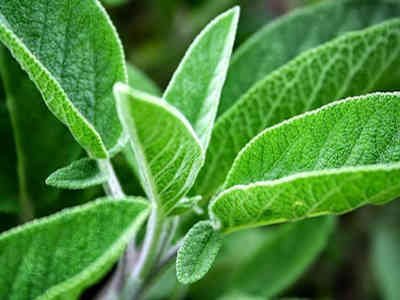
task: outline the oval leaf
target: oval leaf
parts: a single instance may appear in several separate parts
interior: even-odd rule
[[[202,281],[195,285],[189,295],[194,299],[216,299],[222,295],[238,292],[247,293],[264,299],[274,297],[299,279],[321,253],[326,246],[335,224],[335,217],[329,216],[325,217],[315,218],[268,228],[256,228],[251,230],[239,231],[225,237],[223,246],[213,268]],[[242,251],[244,244],[246,251]]]
[[[131,89],[125,84],[116,84],[115,91],[119,113],[130,140],[130,146],[133,151],[133,164],[136,168],[143,188],[150,199],[155,203],[167,214],[192,186],[198,172],[204,161],[202,149],[200,143],[187,120],[177,110],[161,99]]]
[[[192,125],[199,138],[204,149],[206,149],[209,141],[218,107],[221,92],[224,84],[234,42],[239,15],[239,8],[236,7],[222,14],[208,24],[203,31],[199,34],[191,45],[173,76],[164,94],[163,98],[182,112]]]
[[[126,74],[122,49],[115,30],[105,12],[98,2],[94,0],[82,1],[67,1],[57,0],[49,2],[44,0],[19,2],[11,1],[1,1],[0,6],[0,39],[28,74],[42,94],[47,105],[60,121],[67,125],[74,137],[88,152],[93,158],[107,158],[107,151],[114,152],[122,142],[122,129],[118,120],[116,109],[112,93],[112,85],[118,81],[126,81]]]
[[[291,13],[268,24],[261,29],[240,46],[233,56],[224,88],[222,94],[218,114],[220,115],[227,110],[258,81],[262,79],[276,69],[296,57],[300,53],[320,45],[340,35],[350,31],[359,30],[400,15],[400,3],[390,0],[328,0],[296,10]]]
[[[145,201],[130,199],[122,200],[101,200],[82,206],[66,210],[46,218],[40,219],[11,230],[0,235],[0,299],[77,299],[83,289],[94,283],[109,270],[138,230],[148,213],[148,206]]]
[[[85,158],[80,160],[79,160],[72,163],[68,166],[60,169],[51,174],[46,180],[46,184],[52,186],[59,188],[72,189],[85,189],[85,188],[101,184],[106,182],[108,178],[107,173],[101,170],[100,169],[97,161],[89,158]]]
[[[211,196],[223,182],[237,154],[257,133],[288,118],[344,97],[362,94],[369,91],[374,90],[388,82],[398,79],[396,70],[400,62],[400,18],[370,28],[366,30],[347,34],[320,47],[304,53],[294,60],[260,81],[233,106],[216,122],[205,164],[195,188],[194,193],[206,196]]]
[[[215,230],[210,221],[203,221],[194,225],[185,236],[183,245],[179,250],[177,256],[176,265],[177,277],[179,281],[184,284],[190,284],[202,278],[210,269],[218,253],[222,243],[220,233]]]
[[[261,133],[246,146],[236,159],[224,186],[228,189],[220,194],[211,206],[211,213],[218,219],[225,230],[230,231],[240,228],[295,220],[319,215],[344,213],[366,204],[380,204],[391,200],[400,195],[400,187],[398,180],[400,169],[400,93],[378,93],[337,102],[322,109],[298,117],[266,130]]]

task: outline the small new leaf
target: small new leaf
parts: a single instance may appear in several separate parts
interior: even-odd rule
[[[400,195],[400,186],[398,180],[400,173],[400,93],[378,93],[340,101],[316,111],[299,116],[262,132],[243,149],[236,159],[224,185],[228,189],[221,193],[211,205],[210,211],[227,232],[241,228],[296,220],[313,216],[344,213],[366,204],[381,204],[394,199]]]
[[[52,186],[59,188],[68,189],[84,189],[93,186],[105,183],[108,178],[108,174],[104,171],[100,170],[99,166],[97,161],[89,158],[85,158],[80,160],[79,160],[72,163],[68,166],[60,169],[51,174],[46,180],[46,184]]]
[[[189,284],[199,280],[209,271],[218,253],[222,243],[221,234],[215,230],[210,221],[201,221],[193,226],[186,235],[182,246],[178,252],[176,263],[177,279],[184,284]]]
[[[109,270],[123,251],[129,241],[133,238],[148,214],[148,202],[131,198],[120,200],[99,200],[86,205],[65,210],[49,217],[37,220],[11,230],[0,235],[0,299],[35,299],[39,300],[62,299],[77,299],[84,289],[94,283]]]
[[[220,96],[225,80],[229,64],[237,27],[239,15],[239,8],[236,7],[222,14],[208,24],[196,38],[188,50],[179,66],[173,76],[164,94],[163,98],[182,112],[192,125],[201,142],[203,149],[207,148],[218,107]]]

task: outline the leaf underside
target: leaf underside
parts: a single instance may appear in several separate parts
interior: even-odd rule
[[[5,300],[10,299],[77,299],[80,293],[87,287],[95,282],[110,269],[112,265],[118,258],[129,241],[135,234],[148,213],[148,204],[142,200],[124,199],[122,200],[101,200],[79,207],[62,211],[52,216],[29,223],[11,230],[0,235],[0,298]]]
[[[160,206],[164,213],[168,214],[176,204],[190,189],[203,162],[203,152],[200,144],[190,125],[180,113],[163,100],[131,89],[127,86],[121,84],[116,86],[116,94],[118,106],[118,110],[130,140],[130,144],[134,153],[134,165],[137,169],[143,187],[149,198]]]
[[[344,213],[366,204],[381,204],[391,200],[400,195],[400,186],[398,179],[400,172],[400,93],[377,93],[337,102],[322,109],[296,117],[264,131],[250,142],[237,157],[224,185],[227,189],[219,195],[210,208],[211,213],[221,224],[225,230],[230,231],[240,228],[295,220],[319,215]]]
[[[344,97],[363,94],[376,89],[397,78],[397,67],[400,62],[400,19],[395,19],[370,28],[365,30],[347,34],[322,46],[304,53],[256,84],[216,122],[203,170],[200,174],[193,193],[209,196],[222,184],[237,154],[246,143],[262,130],[278,123],[293,116],[310,110]]]

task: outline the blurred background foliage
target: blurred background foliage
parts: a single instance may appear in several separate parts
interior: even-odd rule
[[[207,23],[211,19],[228,8],[238,4],[241,8],[241,19],[236,41],[236,45],[240,45],[247,37],[269,21],[297,7],[316,2],[320,0],[183,0],[105,0],[103,1],[120,35],[126,51],[127,60],[145,72],[162,87],[164,87],[193,38]]]
[[[125,48],[127,60],[147,74],[163,89],[193,38],[209,20],[233,5],[241,5],[241,16],[236,43],[236,47],[264,25],[274,19],[296,8],[315,3],[322,0],[143,0],[102,0],[118,30]],[[400,203],[395,202],[384,207],[367,207],[341,217],[337,222],[335,230],[329,236],[328,245],[319,257],[294,285],[287,289],[281,296],[324,299],[400,299],[400,236],[397,229],[400,224]],[[149,299],[165,299],[165,292],[173,295],[170,299],[180,299],[182,295],[187,295],[185,299],[213,299],[219,286],[218,282],[229,274],[233,268],[239,267],[240,261],[251,255],[251,251],[262,251],[269,246],[267,240],[274,239],[265,235],[274,235],[274,227],[270,233],[263,228],[231,236],[225,244],[220,258],[213,271],[189,291],[176,282],[173,267],[163,275],[148,295]],[[293,255],[302,255],[296,252],[296,244],[281,242],[282,248],[277,251],[287,251]],[[237,295],[231,294],[222,299],[261,299],[250,295]],[[271,271],[265,263],[263,272],[267,273]],[[259,283],[267,286],[269,282]]]

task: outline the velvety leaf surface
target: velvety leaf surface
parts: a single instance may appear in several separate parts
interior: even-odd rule
[[[366,204],[381,204],[391,200],[400,195],[400,187],[397,178],[400,173],[400,93],[377,93],[337,102],[322,109],[296,117],[264,131],[251,141],[241,152],[235,161],[224,185],[228,189],[221,193],[211,206],[211,212],[221,223],[224,228],[229,231],[244,227],[282,222],[320,215],[344,213]]]
[[[150,94],[157,96],[161,95],[160,89],[158,87],[147,75],[137,68],[131,64],[127,64],[128,83],[130,87],[134,88],[134,89],[149,93]]]
[[[14,201],[19,201],[22,218],[31,218],[34,214],[39,215],[46,214],[55,207],[59,206],[60,191],[45,185],[45,180],[49,174],[66,163],[78,158],[82,150],[72,137],[68,131],[48,110],[42,100],[41,96],[27,75],[13,59],[6,49],[0,48],[0,71],[6,95],[7,107],[12,125],[12,132],[7,132],[9,138],[14,136],[15,150],[18,161],[12,160],[10,168],[18,170],[18,193]],[[10,179],[4,183],[12,185]]]
[[[148,206],[145,201],[132,199],[106,200],[96,201],[84,206],[68,209],[44,219],[40,219],[4,233],[0,235],[0,298],[5,300],[10,299],[77,299],[84,288],[96,282],[100,277],[106,273],[122,252],[129,241],[135,234],[148,213]]]
[[[30,76],[42,94],[45,101],[50,110],[69,128],[75,138],[93,157],[102,158],[107,156],[107,150],[112,151],[121,144],[122,129],[119,123],[112,93],[112,85],[118,81],[126,81],[126,74],[122,49],[113,26],[98,1],[92,0],[81,1],[77,0],[69,1],[57,0],[53,1],[41,0],[34,1],[28,0],[21,1],[0,1],[0,39]]]
[[[261,29],[240,46],[233,56],[224,88],[222,94],[218,113],[220,115],[227,110],[254,84],[279,67],[283,65],[302,52],[317,46],[347,32],[362,29],[400,15],[400,2],[392,0],[327,0],[315,5],[299,9],[268,24]]]
[[[400,212],[400,207],[398,202],[386,206],[383,212],[374,223],[374,228],[372,231],[372,259],[373,273],[374,277],[377,281],[381,294],[382,299],[393,300],[400,298],[399,282],[400,278],[400,270],[398,267],[400,264],[400,237],[398,233]]]
[[[218,107],[220,95],[223,87],[229,63],[235,36],[239,15],[239,8],[236,7],[222,14],[208,24],[196,38],[188,50],[179,66],[173,76],[164,94],[163,98],[182,112],[192,125],[199,138],[204,149],[206,149],[209,141]]]
[[[193,226],[185,236],[183,245],[180,248],[177,255],[176,266],[177,277],[178,281],[184,284],[190,284],[202,278],[208,271],[211,267],[218,253],[222,243],[220,233],[215,230],[210,221],[201,221]]]
[[[134,159],[133,166],[135,166],[144,190],[149,198],[160,206],[164,213],[168,213],[175,205],[188,191],[191,187],[204,159],[200,143],[190,125],[182,114],[163,100],[131,89],[126,85],[118,84],[115,89],[119,114],[130,139],[130,145],[133,152],[132,158]]]
[[[46,184],[59,188],[72,189],[83,189],[92,186],[98,185],[106,182],[108,177],[106,172],[100,170],[99,166],[96,160],[86,158],[79,160],[72,163],[70,165],[60,169],[51,174],[46,180]]]
[[[400,62],[400,19],[395,19],[362,31],[347,34],[322,46],[304,53],[286,65],[260,81],[248,92],[217,121],[214,129],[205,165],[194,190],[194,194],[211,195],[221,185],[227,174],[236,155],[245,144],[258,133],[264,129],[288,118],[338,99],[349,96],[362,94],[377,89],[388,81],[395,80],[397,67]]]

